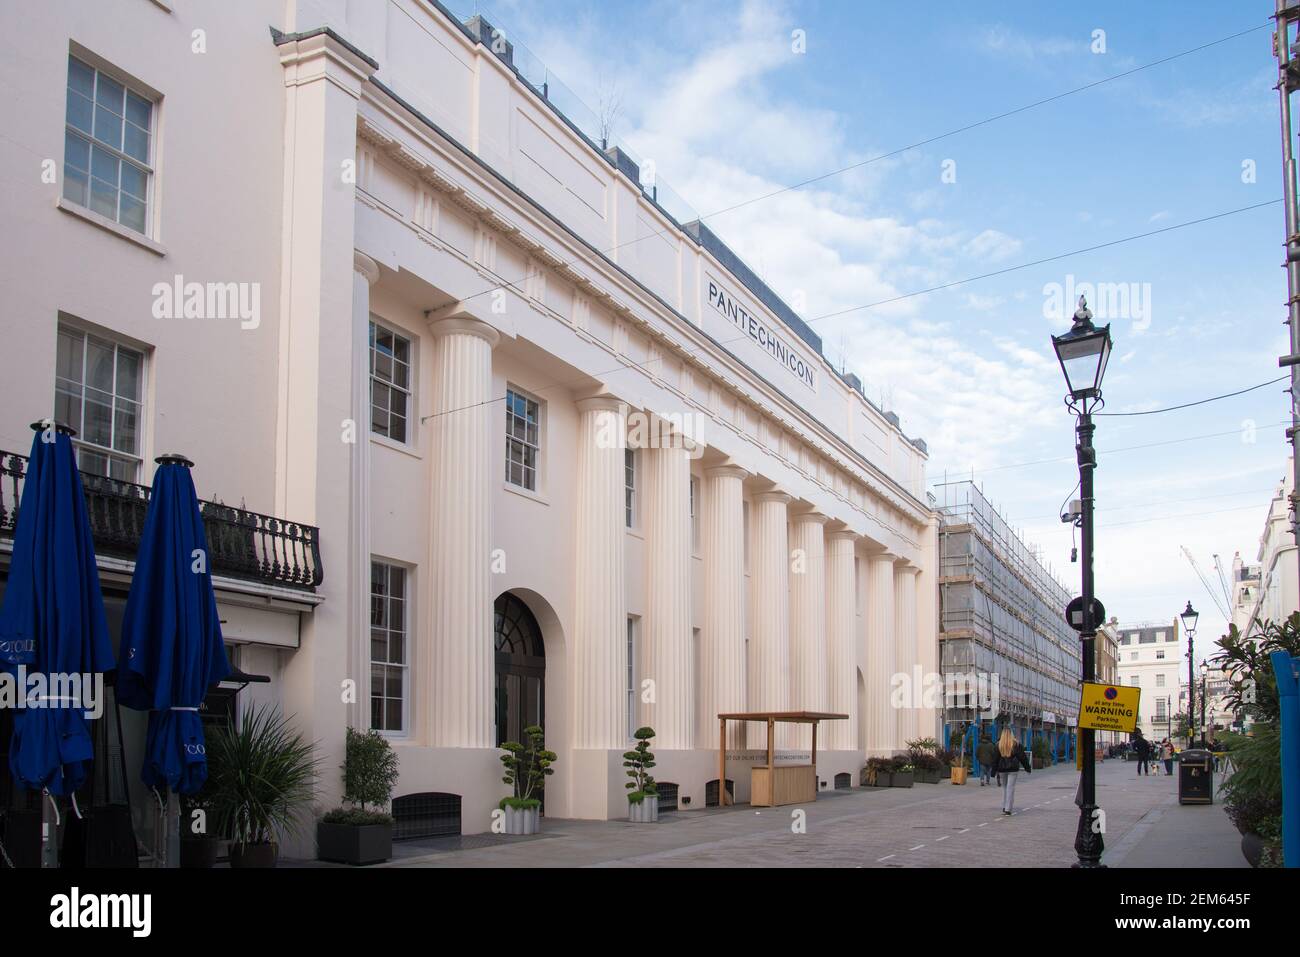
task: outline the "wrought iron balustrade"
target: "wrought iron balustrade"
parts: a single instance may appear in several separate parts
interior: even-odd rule
[[[209,570],[216,575],[313,591],[323,580],[318,528],[203,499],[199,502],[208,545]],[[81,472],[88,514],[97,553],[134,560],[138,549],[151,490],[146,486]],[[0,538],[13,538],[28,461],[27,456],[0,450]]]

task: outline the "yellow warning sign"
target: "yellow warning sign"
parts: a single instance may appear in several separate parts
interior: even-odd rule
[[[1140,698],[1140,688],[1092,683],[1083,683],[1078,727],[1099,730],[1133,732],[1136,728]]]

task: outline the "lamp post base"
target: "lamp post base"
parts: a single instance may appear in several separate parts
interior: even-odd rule
[[[1104,840],[1100,828],[1100,821],[1093,818],[1098,806],[1094,804],[1085,804],[1080,806],[1080,817],[1074,846],[1079,859],[1072,867],[1092,869],[1106,867],[1101,862],[1101,857],[1104,851]]]

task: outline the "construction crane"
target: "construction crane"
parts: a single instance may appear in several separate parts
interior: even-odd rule
[[[1225,601],[1230,608],[1233,606],[1234,602],[1227,578],[1224,571],[1223,564],[1218,553],[1213,554],[1214,563],[1219,579]]]
[[[1190,551],[1185,545],[1180,547],[1215,606],[1227,621],[1231,621],[1231,615],[1229,609],[1216,593]]]

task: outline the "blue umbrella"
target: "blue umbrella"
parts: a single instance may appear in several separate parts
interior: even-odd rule
[[[55,795],[71,795],[84,781],[94,752],[84,710],[90,704],[51,688],[47,681],[54,676],[84,676],[111,670],[113,656],[100,587],[83,489],[70,439],[71,429],[37,422],[15,531],[14,548],[0,621],[0,667],[16,673],[22,670],[45,676],[47,692],[36,690],[16,714],[9,762],[15,779],[23,788],[44,789]]]
[[[161,456],[158,463],[129,595],[125,608],[116,682],[117,700],[130,708],[149,711],[146,749],[141,777],[148,786],[181,794],[196,793],[208,777],[203,728],[198,710],[209,688],[230,674],[208,563],[206,536],[190,471],[192,463],[180,456]]]

